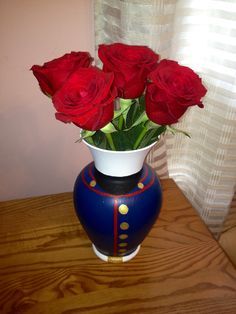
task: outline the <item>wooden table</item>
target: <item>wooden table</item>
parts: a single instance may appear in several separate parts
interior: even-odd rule
[[[71,193],[39,197],[1,203],[0,208],[1,219],[0,240],[1,244],[0,275],[0,313],[36,313],[51,314],[64,313],[69,314],[80,313],[91,314],[122,313],[126,314],[143,313],[158,313],[225,314],[236,314],[236,271],[218,244],[211,236],[207,229],[183,195],[172,180],[163,180],[162,184],[164,193],[164,203],[160,217],[147,238],[143,243],[139,254],[131,262],[120,264],[110,264],[100,261],[93,253],[90,242],[81,227],[74,212]]]

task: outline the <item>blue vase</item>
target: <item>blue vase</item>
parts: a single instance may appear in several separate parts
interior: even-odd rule
[[[77,215],[81,223],[92,243],[94,251],[98,257],[105,261],[116,262],[122,262],[127,261],[134,257],[139,251],[140,245],[148,233],[158,217],[161,208],[162,200],[162,192],[159,180],[154,170],[145,163],[139,171],[127,176],[118,177],[105,174],[96,168],[96,161],[86,166],[81,172],[77,178],[74,188],[74,204]]]

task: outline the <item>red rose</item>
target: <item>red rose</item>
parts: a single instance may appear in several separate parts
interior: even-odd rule
[[[94,67],[89,68],[81,68],[72,74],[58,91],[54,95],[52,99],[54,105],[57,111],[56,116],[57,119],[66,123],[68,122],[72,122],[76,125],[84,129],[94,131],[100,129],[112,120],[114,112],[114,100],[116,96],[116,89],[113,87],[114,73],[106,73]]]
[[[145,46],[132,46],[124,44],[118,43],[107,45],[100,45],[98,51],[99,57],[103,63],[103,70],[107,72],[114,72],[115,78],[114,83],[117,88],[119,97],[127,99],[132,99],[141,96],[144,90],[146,85],[147,75],[156,68],[159,56],[155,53],[149,48]]]
[[[35,77],[36,77],[39,83],[42,92],[48,95],[52,96],[63,84],[70,75],[79,68],[84,67],[89,67],[93,59],[88,52],[72,52],[68,53],[61,57],[45,63],[43,66],[35,65],[31,68]]]
[[[201,99],[207,92],[206,88],[204,87],[200,78],[194,71],[187,67],[179,65],[177,62],[169,60],[162,60],[158,65],[158,66],[149,76],[151,83],[148,84],[146,94],[146,111],[149,119],[158,124],[165,125],[178,122],[178,120],[185,112],[189,106],[197,105],[202,108],[204,107],[201,101]]]

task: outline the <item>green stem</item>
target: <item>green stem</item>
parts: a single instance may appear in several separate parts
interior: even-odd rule
[[[115,151],[116,149],[112,138],[111,133],[105,133],[105,135],[109,144],[111,148],[111,149]]]
[[[133,148],[136,149],[137,149],[139,145],[144,137],[147,131],[147,130],[145,127],[139,135],[137,139],[134,144]]]
[[[118,123],[118,129],[121,130],[122,130],[123,122],[124,118],[123,120],[123,115],[120,115]]]

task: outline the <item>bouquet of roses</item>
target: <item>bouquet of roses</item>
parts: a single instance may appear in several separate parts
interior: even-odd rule
[[[173,133],[179,132],[188,133],[176,129],[171,125],[177,122],[190,106],[196,105],[203,109],[201,99],[206,93],[206,89],[203,85],[201,79],[194,71],[171,60],[166,59],[159,61],[159,55],[146,46],[138,46],[116,43],[107,45],[103,44],[99,46],[98,55],[103,64],[102,70],[92,65],[93,59],[88,52],[72,52],[46,63],[42,66],[34,65],[31,69],[38,81],[42,92],[51,98],[56,111],[56,119],[66,123],[71,122],[82,129],[81,137],[94,146],[105,149],[118,150],[132,150],[142,148],[155,142],[162,133],[169,131]]]

